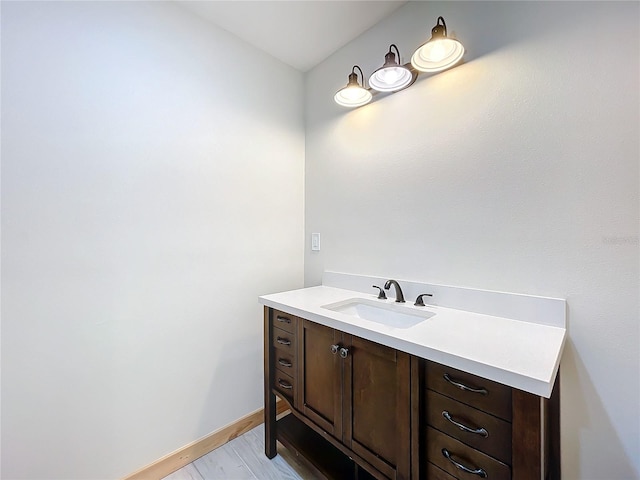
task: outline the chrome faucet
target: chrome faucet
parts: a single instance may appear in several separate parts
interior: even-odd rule
[[[395,280],[389,279],[391,280],[387,280],[384,286],[384,289],[389,290],[392,284],[393,284],[395,288],[396,294],[396,298],[395,302],[402,303],[406,302],[405,301],[404,296],[401,288],[398,282]]]

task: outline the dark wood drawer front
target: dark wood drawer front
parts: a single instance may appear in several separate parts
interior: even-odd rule
[[[285,396],[286,396],[292,404],[295,397],[296,385],[293,377],[284,373],[280,371],[276,370],[275,375],[275,382],[274,387]]]
[[[290,333],[295,333],[296,329],[296,325],[298,321],[298,317],[282,312],[275,310],[273,312],[273,326],[280,329],[284,330]]]
[[[427,362],[426,381],[428,388],[444,395],[451,397],[464,403],[508,421],[512,418],[511,388],[507,386],[458,370],[432,362]]]
[[[427,471],[426,479],[431,480],[457,480],[455,477],[447,473],[441,469],[430,463],[427,464],[426,473]]]
[[[427,391],[426,414],[428,424],[449,435],[507,464],[511,464],[511,424],[505,421],[435,392]],[[457,426],[454,422],[462,425]]]
[[[295,356],[295,352],[284,350],[277,347],[274,351],[274,355],[275,365],[276,369],[284,373],[293,377],[295,376],[296,368]]]
[[[474,449],[451,437],[428,426],[427,441],[427,460],[461,480],[487,478],[494,480],[511,480],[510,467],[479,451]]]
[[[296,339],[294,334],[278,328],[273,328],[273,334],[272,345],[276,348],[284,351],[289,352],[294,355],[296,351]]]

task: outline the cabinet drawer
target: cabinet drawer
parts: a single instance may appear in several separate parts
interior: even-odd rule
[[[511,398],[511,388],[507,386],[458,370],[432,362],[426,362],[426,384],[429,389],[453,398],[468,405],[511,422],[512,415]]]
[[[427,391],[426,416],[429,425],[481,451],[490,455],[507,464],[511,464],[511,424],[505,421],[433,391]]]
[[[286,352],[291,352],[292,356],[296,351],[296,339],[294,334],[278,328],[273,328],[273,333],[272,344],[276,349],[280,349]]]
[[[298,321],[298,317],[279,311],[275,310],[273,312],[273,326],[280,329],[284,330],[290,333],[295,333],[296,325]]]
[[[426,474],[426,479],[431,480],[457,480],[456,477],[449,474],[437,467],[431,463],[427,463]]]
[[[494,480],[511,480],[511,472],[508,466],[489,456],[472,448],[453,438],[428,426],[427,439],[427,460],[461,480],[487,478]]]
[[[282,372],[276,369],[274,379],[275,377],[274,386],[276,390],[277,390],[289,399],[291,403],[295,397],[296,385],[293,377]]]
[[[278,348],[274,348],[274,362],[276,369],[284,373],[293,377],[296,370],[295,353],[290,351],[285,350]]]

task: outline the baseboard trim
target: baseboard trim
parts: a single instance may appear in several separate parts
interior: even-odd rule
[[[264,422],[264,409],[259,409],[226,426],[221,428],[202,438],[191,443],[123,478],[123,480],[160,480],[168,475],[192,462],[202,456],[221,446]],[[284,412],[290,408],[284,401],[277,401],[277,414]]]

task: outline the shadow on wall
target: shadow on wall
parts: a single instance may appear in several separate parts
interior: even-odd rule
[[[570,338],[565,347],[562,360],[561,413],[562,425],[573,425],[579,427],[571,430],[561,428],[561,444],[563,465],[562,472],[575,472],[579,475],[574,479],[564,476],[565,480],[580,480],[636,479],[640,478],[631,460],[624,451],[624,447],[611,423],[610,416],[617,412],[608,412],[600,401],[600,397],[589,376],[586,367],[580,358]],[[580,459],[580,451],[593,451],[592,447],[580,449],[581,442],[595,443],[606,440],[606,451],[601,451],[599,458],[594,458],[586,462]],[[624,379],[620,378],[620,395],[631,394],[624,390]],[[581,471],[580,465],[591,464],[593,466],[587,471]],[[639,422],[634,418],[628,421]]]

